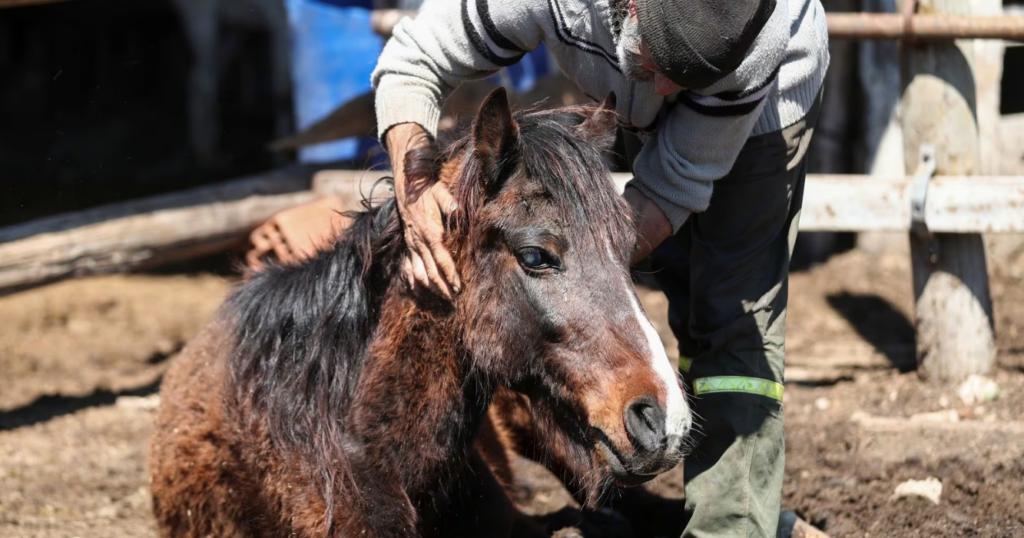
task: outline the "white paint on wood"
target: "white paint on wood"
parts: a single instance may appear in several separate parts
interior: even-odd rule
[[[911,177],[851,175],[820,175],[812,174],[807,176],[800,225],[800,231],[910,231]],[[957,233],[1024,233],[1024,177],[960,177],[934,177],[929,187],[926,209],[926,221],[931,231]],[[627,174],[613,174],[613,179],[620,193],[631,177]]]
[[[893,178],[866,176],[821,175],[807,177],[800,222],[800,231],[905,231],[909,229],[910,221],[911,182],[904,178]]]
[[[905,232],[910,230],[911,177],[851,175],[824,175],[812,174],[807,176],[800,225],[800,231],[859,231]],[[960,233],[973,232],[998,233],[1024,233],[1024,177],[934,177],[929,188],[926,220],[932,231]],[[388,175],[388,171],[365,171],[331,170],[317,173],[313,180],[314,190],[321,194],[354,197],[368,197],[376,181]],[[616,190],[621,194],[632,175],[616,173],[611,176]],[[389,195],[389,190],[382,184],[374,193],[375,197]]]

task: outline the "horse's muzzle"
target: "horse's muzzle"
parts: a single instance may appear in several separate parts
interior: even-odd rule
[[[643,396],[632,401],[623,411],[623,421],[631,446],[620,449],[606,436],[600,435],[597,445],[608,464],[618,484],[624,486],[634,486],[642,484],[677,465],[683,458],[684,438],[667,424],[668,416],[664,408],[649,396]],[[688,431],[688,425],[684,429]]]
[[[623,418],[628,436],[635,450],[639,453],[654,453],[660,451],[666,446],[667,438],[667,416],[665,411],[651,396],[643,396],[632,401],[625,409]]]

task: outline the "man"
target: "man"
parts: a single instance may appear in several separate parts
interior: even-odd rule
[[[633,262],[652,254],[657,278],[670,300],[670,323],[680,343],[682,373],[695,397],[695,414],[704,420],[692,454],[685,460],[687,536],[775,536],[779,513],[784,464],[782,390],[788,267],[796,230],[806,168],[804,156],[811,135],[828,57],[825,12],[818,0],[428,0],[414,20],[402,20],[385,47],[373,76],[379,134],[391,156],[396,194],[410,252],[403,271],[412,285],[450,299],[461,290],[451,255],[442,246],[443,218],[453,201],[439,182],[411,196],[402,172],[405,152],[427,143],[435,135],[442,101],[461,82],[490,75],[545,42],[565,74],[593,98],[615,92],[620,119],[644,141],[624,195],[635,211],[639,239]]]

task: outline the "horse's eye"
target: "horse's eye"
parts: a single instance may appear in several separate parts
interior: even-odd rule
[[[520,262],[526,269],[536,271],[542,271],[557,268],[559,263],[556,257],[552,254],[542,249],[535,247],[528,247],[518,251],[517,255]]]

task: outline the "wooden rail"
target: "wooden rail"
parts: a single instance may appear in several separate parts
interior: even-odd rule
[[[1024,16],[1007,15],[999,16],[944,15],[918,14],[907,17],[902,14],[890,13],[841,13],[831,12],[826,14],[829,36],[833,39],[867,39],[890,40],[912,39],[922,41],[955,39],[964,38],[1001,39],[1013,41],[1024,41]],[[371,11],[371,28],[382,37],[389,38],[395,25],[404,17],[416,17],[416,11],[389,9]]]
[[[933,41],[965,38],[1000,39],[1015,41],[1024,41],[1024,16],[915,15],[908,18],[900,14],[884,13],[830,13],[826,15],[830,39],[858,39],[891,40],[911,39],[921,41]]]
[[[912,177],[886,177],[863,175],[822,175],[812,174],[807,177],[800,223],[800,231],[883,231],[906,232],[910,230]],[[1024,233],[1024,177],[973,177],[935,177],[930,182],[925,210],[925,220],[929,229],[937,233]],[[364,194],[368,185],[387,173],[331,170],[318,172],[313,179],[313,189],[324,195],[356,196],[360,188]],[[613,174],[612,178],[620,193],[632,176],[628,174]]]
[[[202,188],[121,203],[0,228],[0,293],[71,277],[138,270],[244,245],[249,233],[275,213],[324,196],[337,196],[354,210],[362,198],[390,196],[389,189],[375,184],[388,173],[383,171],[325,170],[317,172],[308,169],[291,168]],[[800,224],[801,231],[909,231],[911,179],[867,176],[808,175]],[[1024,232],[1024,177],[939,177],[934,178],[929,188],[925,214],[928,227],[936,233]],[[620,193],[631,176],[613,173],[612,179]]]

